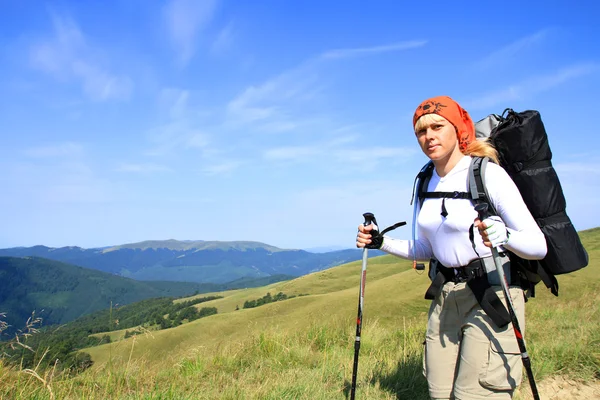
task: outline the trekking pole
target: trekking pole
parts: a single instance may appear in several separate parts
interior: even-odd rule
[[[528,379],[532,392],[534,400],[540,400],[537,388],[532,371],[530,358],[527,352],[523,335],[515,312],[513,303],[509,291],[501,260],[496,246],[491,249],[494,262],[499,276],[500,284],[506,300],[511,320],[519,348],[523,364],[526,370]],[[482,203],[475,206],[475,210],[478,211],[480,222],[489,217],[488,207],[488,203]]]
[[[355,345],[354,346],[354,358],[352,378],[351,394],[350,399],[353,400],[355,399],[356,384],[357,374],[361,335],[362,323],[362,316],[364,297],[364,293],[366,277],[366,273],[368,253],[368,249],[363,247],[362,268],[360,282],[358,310]],[[364,225],[367,226],[373,222],[375,218],[372,213],[364,213],[363,216],[365,219]]]

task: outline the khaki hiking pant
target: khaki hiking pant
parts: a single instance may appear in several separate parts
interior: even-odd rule
[[[522,373],[522,362],[514,331],[510,322],[504,329],[498,328],[480,307],[471,290],[463,283],[446,282],[443,287],[441,293],[434,299],[430,308],[424,355],[424,374],[427,379],[431,399],[475,400],[480,399],[511,399],[515,388],[521,383]],[[518,287],[510,287],[510,291],[516,314],[523,333],[525,329],[523,290]],[[500,286],[491,286],[505,305],[507,304]]]

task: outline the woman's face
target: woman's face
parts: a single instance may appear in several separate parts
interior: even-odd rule
[[[451,123],[442,117],[438,117],[435,121],[429,123],[422,127],[415,133],[420,146],[424,154],[433,161],[449,158],[455,151],[459,151],[458,141],[455,128]]]

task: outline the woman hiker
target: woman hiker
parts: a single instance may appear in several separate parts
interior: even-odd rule
[[[489,163],[485,171],[485,180],[490,202],[498,215],[480,221],[471,199],[424,196],[416,219],[418,238],[414,240],[397,240],[387,236],[371,235],[372,225],[360,225],[357,237],[357,248],[375,248],[402,258],[428,261],[432,260],[430,276],[442,278],[438,288],[431,286],[433,300],[429,312],[424,353],[424,371],[432,399],[510,399],[522,376],[521,358],[514,331],[509,321],[498,321],[488,303],[481,301],[482,294],[498,296],[506,304],[491,254],[492,246],[499,250],[507,281],[511,283],[510,292],[520,327],[524,332],[524,293],[511,279],[508,257],[503,251],[508,250],[525,259],[543,259],[547,251],[545,238],[523,201],[519,191],[505,170],[498,165]],[[426,100],[418,106],[413,117],[414,132],[420,148],[432,162],[434,167],[425,192],[467,192],[467,180],[471,156],[488,157],[498,163],[497,151],[485,141],[476,140],[474,124],[468,113],[455,101],[445,95]]]

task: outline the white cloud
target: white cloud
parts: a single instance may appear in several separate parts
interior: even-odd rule
[[[549,29],[544,29],[531,35],[519,39],[491,53],[481,60],[474,63],[474,66],[484,68],[501,65],[508,60],[513,60],[518,54],[540,42],[548,36]]]
[[[70,150],[68,146],[49,146],[26,150],[33,158],[3,165],[3,170],[8,171],[5,177],[6,185],[6,193],[12,201],[19,201],[19,207],[24,207],[34,211],[42,213],[51,208],[48,203],[67,204],[108,202],[113,198],[115,186],[113,182],[96,175],[88,162],[81,157],[82,150]]]
[[[227,108],[229,113],[243,121],[250,122],[259,120],[263,120],[275,115],[276,109],[275,107],[270,107],[251,105],[254,97],[257,97],[253,94],[259,90],[259,88],[249,87],[244,92],[229,103]],[[262,92],[265,92],[264,87]]]
[[[515,84],[511,84],[506,88],[484,94],[474,100],[464,102],[465,108],[469,110],[483,109],[501,104],[508,104],[549,90],[566,82],[592,73],[598,70],[598,65],[593,63],[583,63],[569,66],[548,74],[533,77]]]
[[[518,85],[511,85],[504,89],[486,93],[471,101],[465,101],[463,105],[467,110],[473,110],[489,108],[501,104],[509,104],[521,99],[522,93],[522,87]]]
[[[311,60],[276,76],[259,85],[251,85],[228,103],[227,108],[228,114],[236,124],[256,123],[263,128],[267,122],[271,124],[271,131],[277,124],[287,130],[290,126],[300,125],[299,121],[291,116],[294,105],[303,104],[312,99],[318,94],[317,81],[317,71],[314,64]]]
[[[368,148],[352,149],[341,149],[333,151],[332,154],[337,160],[348,162],[359,162],[370,163],[385,159],[391,158],[393,159],[398,158],[398,159],[416,154],[417,150],[413,147],[409,148],[397,147],[366,147]]]
[[[93,165],[89,158],[89,151],[84,145],[74,142],[64,142],[33,147],[25,149],[21,152],[26,158],[19,158],[19,161],[2,165],[6,172],[7,190],[15,191],[10,195],[14,199],[19,199],[20,205],[27,204],[31,209],[40,210],[45,210],[49,207],[48,203],[65,204],[109,202],[114,198],[116,186],[114,182],[99,176],[94,170]]]
[[[329,142],[331,146],[339,146],[354,143],[358,141],[360,137],[358,134],[354,133],[350,130],[337,129],[331,132],[335,137]],[[340,134],[342,136],[336,136]]]
[[[34,158],[60,158],[77,157],[82,156],[84,150],[82,145],[78,143],[70,142],[65,142],[65,143],[43,146],[35,147],[24,150],[24,155]]]
[[[90,99],[100,101],[111,99],[128,99],[133,90],[133,82],[129,77],[112,75],[95,66],[82,61],[72,63],[72,67],[74,74],[82,79],[84,91]]]
[[[261,130],[268,133],[279,133],[293,131],[298,129],[302,126],[309,125],[311,121],[307,120],[302,121],[298,119],[299,120],[294,120],[282,118],[281,120],[270,121],[266,122],[261,126]]]
[[[570,66],[562,69],[552,74],[542,75],[527,82],[523,85],[525,90],[535,92],[535,93],[545,91],[562,84],[570,80],[578,78],[582,76],[587,75],[598,70],[598,65],[594,63],[584,63]]]
[[[309,158],[319,155],[323,153],[323,149],[319,147],[303,146],[287,146],[283,147],[279,147],[266,150],[263,155],[265,159],[270,160],[303,161],[305,161]]]
[[[178,149],[205,148],[210,144],[210,138],[207,134],[198,132],[186,123],[177,121],[152,129],[149,134],[150,139],[154,144],[150,149],[145,152],[146,155],[155,156],[162,156],[170,153]]]
[[[324,52],[321,57],[325,59],[336,59],[356,57],[375,55],[385,53],[405,50],[417,48],[425,46],[428,42],[425,40],[414,40],[412,41],[408,41],[362,48],[355,48],[337,49]]]
[[[163,88],[160,92],[158,98],[158,111],[163,114],[172,119],[184,118],[189,111],[188,103],[191,95],[189,90],[174,88]]]
[[[202,169],[202,173],[209,176],[221,175],[225,175],[230,173],[239,168],[243,163],[242,161],[225,161],[227,162],[213,163],[206,167]]]
[[[223,28],[218,33],[216,38],[213,42],[211,46],[211,51],[218,54],[226,51],[232,45],[234,37],[234,32],[235,32],[233,23],[229,23]]]
[[[354,247],[357,226],[364,221],[362,214],[366,212],[374,212],[382,229],[399,221],[406,220],[408,225],[392,232],[390,236],[406,239],[410,238],[410,220],[412,213],[410,202],[412,182],[401,185],[396,180],[370,180],[348,181],[338,185],[316,186],[310,189],[294,191],[268,209],[268,218],[264,218],[265,231],[277,231],[282,223],[293,226],[296,237],[292,243],[282,243],[280,238],[265,239],[270,243],[275,243],[285,247],[298,247],[298,237],[303,237],[305,241],[304,247],[328,244],[342,245],[346,247]],[[321,223],[320,228],[315,230],[315,223]]]
[[[114,170],[120,172],[148,173],[157,172],[169,172],[173,170],[163,165],[149,163],[133,164],[127,163],[123,163]]]
[[[56,14],[52,14],[54,33],[52,38],[40,41],[32,45],[29,50],[30,61],[33,67],[52,75],[61,80],[73,80],[79,82],[82,86],[83,91],[89,99],[96,101],[104,101],[113,99],[120,100],[128,99],[133,91],[133,82],[128,76],[112,73],[104,66],[97,52],[87,44],[84,35],[73,20]]]
[[[554,167],[560,175],[572,175],[570,174],[581,176],[590,175],[600,175],[600,163],[593,161],[588,163],[572,162],[568,162],[556,164]]]
[[[210,143],[210,139],[207,134],[195,131],[190,131],[185,139],[185,148],[206,148]]]
[[[151,129],[147,132],[147,136],[151,144],[151,148],[145,152],[146,155],[157,156],[165,155],[179,149],[207,149],[212,140],[211,135],[203,130],[204,128],[199,126],[202,122],[198,115],[194,112],[194,108],[189,104],[191,95],[188,91],[176,89],[166,89],[161,92],[159,100],[159,108],[166,112],[168,121]]]
[[[181,64],[186,65],[194,55],[196,48],[196,42],[198,38],[198,34],[208,26],[212,19],[218,3],[217,0],[172,0],[164,7],[164,16],[166,21],[168,33],[173,44],[178,54],[178,59]]]
[[[375,167],[380,162],[389,159],[405,159],[417,153],[414,148],[392,147],[372,147],[350,148],[339,147],[335,140],[328,143],[323,143],[312,146],[289,146],[272,148],[264,151],[263,154],[264,159],[270,161],[286,161],[300,163],[313,163],[316,159],[325,160],[335,169],[341,164],[346,165],[352,164],[362,166],[359,168],[369,169]]]
[[[321,113],[327,112],[318,106],[325,103],[327,82],[322,77],[324,67],[337,60],[351,57],[372,56],[389,52],[406,50],[424,46],[427,42],[423,40],[417,40],[363,48],[352,48],[331,50],[307,59],[295,66],[259,84],[249,86],[228,103],[227,108],[230,125],[241,125],[265,132],[287,132],[318,123],[329,122],[320,117]],[[329,127],[321,126],[319,130],[324,131]]]
[[[600,197],[600,163],[598,159],[595,155],[586,154],[575,157],[581,159],[586,159],[586,162],[575,161],[571,162],[560,162],[553,165],[559,177],[564,196],[567,204],[567,213],[577,230],[597,227],[600,219],[600,213],[599,211]]]

